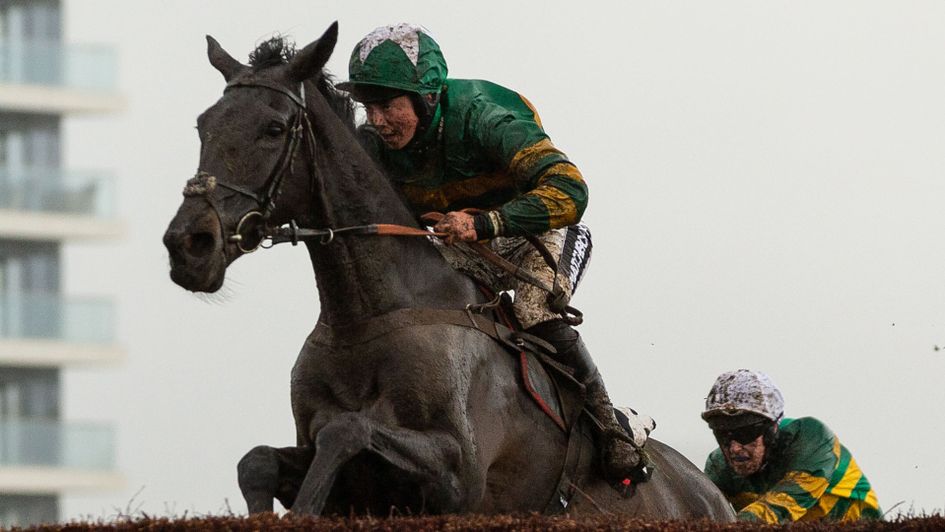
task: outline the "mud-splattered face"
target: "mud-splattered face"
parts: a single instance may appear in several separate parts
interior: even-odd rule
[[[765,453],[764,435],[759,435],[755,440],[745,444],[739,443],[737,440],[733,439],[726,444],[719,444],[728,464],[732,467],[736,474],[742,477],[747,477],[759,471],[763,464]]]
[[[404,148],[412,139],[416,131],[419,119],[414,110],[413,105],[409,97],[405,95],[401,95],[392,99],[380,102],[364,103],[368,122],[374,126],[386,145],[390,148],[395,150]]]

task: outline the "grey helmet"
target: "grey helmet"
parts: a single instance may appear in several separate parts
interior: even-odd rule
[[[784,400],[780,391],[768,375],[759,371],[744,369],[739,369],[734,371],[724,373],[717,378],[705,400],[705,409],[702,414],[702,418],[706,420],[719,416],[738,416],[748,413],[759,415],[773,422],[778,422],[784,414]]]

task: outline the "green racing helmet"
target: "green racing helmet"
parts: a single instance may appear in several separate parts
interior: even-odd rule
[[[355,47],[349,60],[349,81],[337,85],[339,89],[351,92],[356,100],[366,101],[371,94],[377,99],[393,94],[409,92],[421,95],[438,94],[444,86],[448,71],[446,62],[438,45],[428,32],[419,26],[407,23],[379,27],[363,38]]]

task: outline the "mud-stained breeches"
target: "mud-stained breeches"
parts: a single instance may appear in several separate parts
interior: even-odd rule
[[[456,269],[463,272],[496,291],[514,291],[513,309],[523,329],[561,316],[549,309],[547,292],[533,285],[518,279],[488,262],[466,244],[460,243],[449,246],[434,238],[435,245],[447,261]],[[590,261],[592,245],[590,232],[587,226],[582,222],[575,225],[552,230],[538,235],[539,240],[544,244],[557,261],[557,276],[559,284],[569,299],[581,281]],[[520,266],[551,286],[555,275],[537,250],[524,237],[497,237],[488,244],[496,253],[512,263]]]

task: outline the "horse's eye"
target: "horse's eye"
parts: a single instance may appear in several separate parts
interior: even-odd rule
[[[266,134],[271,137],[280,137],[285,132],[285,128],[282,124],[276,123],[272,123],[267,126],[266,130]]]

